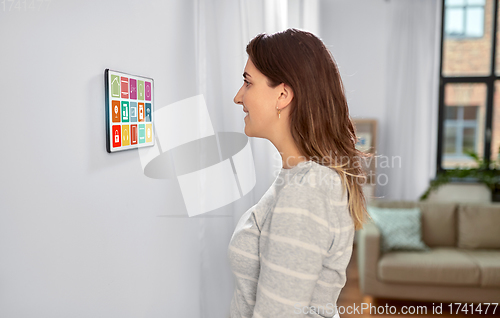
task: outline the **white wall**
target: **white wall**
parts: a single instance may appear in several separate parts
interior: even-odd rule
[[[379,120],[379,124],[383,123],[385,107],[386,80],[385,82],[388,51],[387,47],[389,27],[387,20],[387,15],[391,5],[391,1],[381,0],[321,0],[320,5],[320,36],[333,55],[338,65],[345,88],[351,116],[355,118],[367,118]]]
[[[2,120],[0,132],[2,142],[0,204],[0,317],[223,317],[228,312],[232,282],[225,254],[233,226],[233,218],[173,218],[165,216],[187,214],[177,181],[149,179],[143,175],[136,150],[110,154],[105,151],[103,71],[107,68],[154,78],[156,108],[199,94],[196,84],[194,24],[194,6],[192,1],[74,1],[52,1],[47,9],[32,11],[22,8],[16,11],[0,8],[0,84]],[[241,201],[220,210],[219,214],[243,209]],[[205,254],[201,249],[214,245],[216,253]],[[203,294],[209,294],[211,302],[203,301]]]

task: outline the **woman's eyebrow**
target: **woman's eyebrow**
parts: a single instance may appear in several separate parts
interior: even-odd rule
[[[244,78],[248,77],[246,76],[251,77],[251,75],[246,72],[244,72],[243,75]]]

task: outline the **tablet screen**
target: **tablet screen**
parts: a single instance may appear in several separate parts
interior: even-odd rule
[[[143,77],[106,69],[105,72],[105,94],[106,98],[105,102],[106,116],[106,148],[108,153],[154,145],[155,140],[154,131],[154,83],[152,78]]]

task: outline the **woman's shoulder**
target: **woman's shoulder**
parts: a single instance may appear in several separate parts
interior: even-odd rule
[[[315,162],[308,162],[296,173],[288,181],[279,194],[281,198],[281,205],[293,205],[304,206],[316,211],[315,212],[320,217],[324,217],[326,213],[330,221],[335,223],[338,218],[346,218],[349,213],[347,192],[342,183],[339,173],[333,169]]]
[[[333,193],[342,189],[342,182],[339,173],[333,169],[313,161],[308,161],[307,163],[303,164],[301,168],[292,176],[286,181],[286,185],[285,187],[287,191],[317,191],[329,196],[333,195]]]

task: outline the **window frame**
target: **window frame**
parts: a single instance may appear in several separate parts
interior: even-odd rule
[[[484,152],[483,157],[486,163],[487,169],[490,170],[491,158],[491,151],[493,112],[495,81],[500,80],[500,76],[497,76],[495,72],[496,60],[497,33],[498,19],[498,3],[500,0],[493,0],[493,23],[491,44],[492,42],[490,61],[490,74],[487,76],[443,76],[443,52],[444,42],[447,37],[445,35],[445,15],[446,9],[445,0],[442,0],[441,21],[441,38],[439,74],[440,78],[439,83],[438,119],[437,165],[436,166],[436,175],[448,170],[442,167],[444,142],[444,138],[445,106],[444,102],[445,92],[445,85],[452,83],[484,83],[487,89],[486,104],[486,113],[484,135]]]

